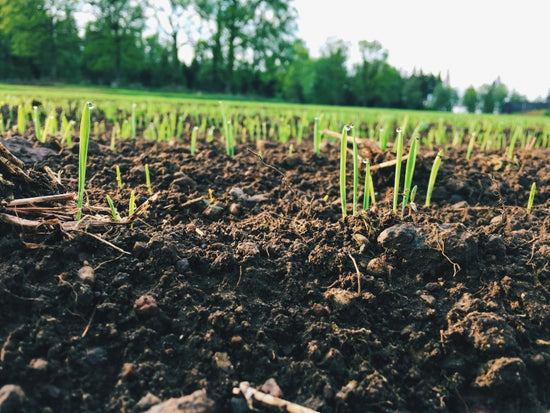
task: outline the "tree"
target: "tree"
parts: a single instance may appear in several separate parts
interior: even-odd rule
[[[118,85],[124,76],[129,77],[138,73],[141,66],[142,56],[142,42],[141,35],[144,23],[143,12],[136,0],[91,0],[90,4],[97,19],[86,26],[85,43],[83,54],[84,60],[84,68],[91,74],[99,75],[104,81],[111,78],[111,84]]]
[[[348,50],[348,44],[341,40],[330,38],[321,50],[321,57],[314,62],[313,67],[314,78],[310,90],[305,90],[307,101],[324,104],[341,105],[345,104],[348,96],[348,75],[346,65]]]
[[[453,106],[458,102],[458,95],[455,89],[446,83],[441,82],[436,85],[434,89],[431,101],[429,106],[431,110],[442,111],[452,111]]]
[[[153,1],[148,1],[148,7],[152,10],[157,22],[159,30],[165,35],[169,37],[171,46],[171,67],[172,65],[171,78],[172,84],[177,84],[180,80],[181,75],[179,55],[180,46],[191,42],[193,23],[191,16],[191,0],[169,0],[164,3]],[[180,39],[185,35],[185,40]]]
[[[226,93],[234,90],[236,80],[234,74],[240,63],[245,71],[253,70],[262,72],[268,76],[264,79],[270,84],[273,80],[269,78],[269,73],[276,73],[275,79],[280,73],[279,64],[284,62],[283,52],[289,51],[294,39],[293,34],[296,15],[288,0],[196,0],[196,8],[200,16],[213,28],[210,37],[202,43],[208,46],[208,51],[211,58],[211,82],[217,90],[225,89]]]
[[[354,74],[351,81],[352,85],[351,92],[354,97],[354,103],[363,106],[394,107],[398,107],[401,102],[401,91],[403,86],[402,77],[398,70],[393,67],[386,62],[388,55],[387,50],[383,49],[381,44],[377,41],[368,42],[363,40],[359,42],[359,47],[362,58],[362,62],[354,66]]]
[[[462,103],[466,108],[469,113],[473,113],[476,111],[478,103],[478,95],[474,87],[470,85],[466,90],[462,99]]]

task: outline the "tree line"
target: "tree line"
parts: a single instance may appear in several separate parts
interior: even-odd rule
[[[303,41],[297,37],[297,16],[291,0],[165,0],[161,1],[109,0],[0,0],[0,79],[7,81],[50,81],[211,92],[281,99],[289,102],[450,111],[459,101],[458,92],[450,86],[448,78],[416,71],[411,74],[402,73],[387,62],[388,53],[378,41],[359,41],[361,60],[350,67],[348,63],[349,45],[340,39],[328,39],[318,58],[312,58]],[[524,99],[518,94],[509,95],[507,88],[497,80],[491,84],[467,89],[462,100],[468,111],[492,112],[501,110],[506,99]],[[192,54],[187,64],[181,58],[183,48]],[[87,23],[81,28],[77,23],[77,18],[87,17]]]

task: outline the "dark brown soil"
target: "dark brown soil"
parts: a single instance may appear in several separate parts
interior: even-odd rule
[[[394,168],[382,169],[373,174],[379,203],[368,211],[340,219],[337,145],[327,143],[320,158],[315,157],[309,144],[298,145],[291,156],[283,145],[262,144],[263,161],[246,146],[238,146],[232,159],[219,144],[201,145],[197,155],[191,158],[187,145],[126,140],[111,154],[106,142],[90,143],[88,175],[88,203],[106,208],[105,195],[111,195],[121,215],[126,216],[131,188],[136,190],[137,206],[148,199],[143,166],[149,164],[153,190],[158,196],[145,215],[131,225],[111,225],[68,233],[53,225],[30,230],[0,223],[0,385],[19,385],[25,393],[20,410],[32,412],[137,412],[146,409],[143,399],[149,392],[163,400],[205,390],[219,412],[243,412],[231,389],[244,380],[259,388],[268,378],[274,378],[286,399],[321,412],[429,412],[540,412],[550,409],[550,243],[549,228],[550,152],[542,150],[519,153],[512,163],[495,152],[476,156],[467,162],[464,150],[446,150],[430,210],[421,208],[435,151],[420,154],[413,183],[418,184],[417,211],[410,210],[403,221],[390,212]],[[60,175],[66,190],[77,190],[78,149],[60,151],[53,142],[36,157],[32,149],[18,150],[11,137],[3,141],[37,174],[47,166]],[[40,191],[24,186],[2,187],[1,200],[34,196]],[[537,195],[532,213],[525,212],[530,185],[537,181]],[[118,190],[114,166],[120,165],[124,187]],[[60,193],[63,189],[44,186],[41,195]],[[394,156],[388,152],[372,160],[375,164]]]

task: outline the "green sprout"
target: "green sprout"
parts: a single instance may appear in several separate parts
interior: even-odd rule
[[[136,137],[136,117],[135,110],[137,105],[134,103],[132,104],[131,121],[131,133],[132,139],[135,139]]]
[[[314,147],[315,155],[318,156],[320,155],[320,143],[321,139],[320,128],[320,118],[315,116],[314,121]]]
[[[134,214],[135,210],[135,191],[133,190],[131,190],[129,204],[129,216],[131,216]]]
[[[116,174],[117,186],[118,188],[122,188],[122,184],[120,168],[119,165],[115,165]]]
[[[90,102],[87,102],[84,106],[82,116],[80,130],[79,153],[79,164],[78,187],[78,210],[76,218],[77,221],[81,219],[82,215],[83,200],[85,184],[85,179],[87,162],[87,158],[90,129],[90,112],[94,105]]]
[[[404,214],[405,207],[409,201],[412,182],[415,166],[416,160],[416,156],[418,151],[419,141],[418,137],[415,137],[412,142],[407,161],[406,166],[404,186],[403,200],[401,212],[401,218],[403,218]]]
[[[395,177],[394,182],[393,205],[393,212],[397,214],[398,196],[399,196],[400,180],[401,168],[403,152],[403,136],[399,127],[396,131],[398,135],[396,142],[396,156]]]
[[[536,184],[534,181],[531,186],[527,206],[527,212],[530,213],[533,206],[536,190]]]
[[[354,132],[353,137],[353,197],[352,214],[356,216],[357,210],[358,197],[359,175],[359,166],[358,151],[356,135]]]
[[[46,139],[42,137],[40,122],[40,115],[37,106],[33,106],[33,122],[34,124],[36,137],[39,142],[44,143]]]
[[[25,111],[23,105],[19,104],[21,105],[18,105],[17,114],[17,126],[18,132],[23,136],[26,130],[26,120]]]
[[[474,133],[473,132],[470,138],[467,150],[466,159],[466,160],[470,160],[471,156],[476,140],[476,134]]]
[[[109,207],[111,211],[112,216],[114,220],[119,220],[120,218],[120,217],[116,209],[112,200],[109,195],[106,195],[106,197]]]
[[[364,183],[363,202],[363,210],[367,210],[370,206],[370,198],[372,198],[372,204],[375,205],[374,196],[374,192],[372,178],[370,170],[370,162],[368,159],[364,161],[365,163],[365,179]]]
[[[149,194],[153,194],[152,188],[151,185],[149,169],[149,165],[147,164],[145,164],[145,169],[146,183],[148,191]]]
[[[352,125],[346,125],[343,129],[341,140],[340,161],[340,191],[342,214],[343,219],[347,216],[346,199],[346,166],[347,144],[347,136],[348,132],[352,129]]]
[[[436,179],[438,171],[440,166],[442,155],[442,151],[439,151],[435,159],[434,160],[430,174],[427,191],[425,203],[426,208],[431,206],[431,199]]]
[[[226,153],[230,156],[234,156],[234,144],[232,134],[231,120],[226,118],[225,112],[223,109],[223,103],[219,100],[219,104],[221,112],[225,138],[226,148]]]
[[[196,153],[196,144],[198,132],[199,129],[198,126],[195,126],[192,131],[190,143],[190,153],[193,157]]]

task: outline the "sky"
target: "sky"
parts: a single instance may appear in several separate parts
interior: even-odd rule
[[[449,73],[451,86],[463,91],[470,86],[477,88],[484,84],[491,83],[499,77],[509,90],[513,89],[532,100],[541,97],[545,99],[550,90],[550,2],[546,0],[372,0],[338,0],[332,1],[306,0],[294,0],[294,6],[298,13],[298,37],[304,40],[311,56],[318,57],[320,49],[331,36],[348,42],[350,47],[349,58],[350,63],[359,61],[359,53],[357,45],[359,40],[378,40],[389,53],[388,63],[409,74],[416,68],[428,73],[441,74],[443,79]]]

